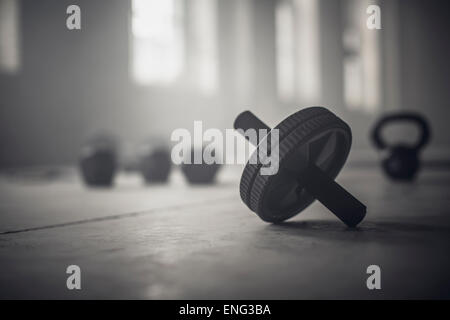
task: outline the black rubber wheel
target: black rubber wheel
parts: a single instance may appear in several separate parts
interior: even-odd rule
[[[253,164],[258,154],[258,150],[252,155],[243,172],[240,184],[240,192],[242,200],[249,208],[260,216],[265,222],[281,222],[297,214],[311,204],[315,200],[302,187],[299,177],[306,164],[312,162],[318,166],[328,175],[334,179],[342,168],[349,153],[352,139],[350,127],[344,122],[327,109],[320,107],[310,107],[297,112],[285,119],[275,128],[279,130],[279,172],[274,175],[262,175],[260,171],[263,161]],[[270,139],[270,132],[257,148],[265,148],[266,139]]]

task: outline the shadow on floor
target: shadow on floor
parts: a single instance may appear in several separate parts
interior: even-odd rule
[[[413,242],[438,242],[450,246],[450,222],[448,218],[446,221],[434,221],[434,224],[425,224],[410,222],[394,222],[372,221],[366,221],[356,228],[348,228],[341,222],[337,220],[319,220],[297,221],[289,221],[277,224],[268,225],[265,231],[277,233],[283,233],[286,235],[304,237],[314,237],[318,239],[342,241],[351,241],[393,243],[400,243],[404,242],[410,244]]]

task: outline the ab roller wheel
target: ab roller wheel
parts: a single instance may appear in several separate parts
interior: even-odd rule
[[[269,133],[264,137],[260,137],[258,147],[245,167],[240,184],[240,195],[245,204],[265,221],[270,222],[280,222],[290,218],[299,213],[317,199],[321,202],[348,226],[356,226],[365,217],[366,207],[338,184],[334,180],[344,165],[350,150],[352,137],[350,127],[343,121],[331,112],[323,107],[310,107],[297,112],[285,119],[277,126],[279,138],[277,149],[279,153],[279,169],[276,174],[266,175],[260,173],[265,159],[253,161],[259,154],[259,149],[271,144],[266,142],[271,138],[272,130],[249,111],[241,113],[237,118],[234,125],[235,129],[242,129],[240,132],[250,129],[266,129]]]

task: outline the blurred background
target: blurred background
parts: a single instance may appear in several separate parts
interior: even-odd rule
[[[0,167],[71,164],[78,159],[80,146],[90,136],[99,132],[112,132],[126,145],[133,145],[152,137],[169,140],[172,129],[183,127],[192,130],[194,120],[204,120],[204,127],[231,128],[235,115],[245,109],[250,109],[271,125],[303,107],[314,105],[325,105],[345,119],[352,127],[354,138],[350,164],[377,163],[378,159],[368,137],[370,129],[381,114],[396,110],[418,110],[427,117],[432,127],[432,142],[423,155],[426,161],[447,161],[450,157],[449,141],[450,93],[450,45],[448,39],[450,4],[447,0],[377,0],[131,0],[73,0],[0,0]],[[66,26],[66,9],[72,3],[81,7],[81,30],[68,30]],[[372,3],[381,7],[381,30],[368,30],[366,9]],[[387,134],[394,139],[414,139],[414,130],[406,126]]]
[[[450,0],[17,0],[0,0],[0,271],[0,298],[252,298],[274,299],[321,298],[450,298],[450,197],[450,87]],[[172,166],[169,154],[173,129],[186,128],[192,133],[195,120],[203,120],[203,128],[231,129],[236,115],[249,108],[271,127],[301,108],[322,104],[344,119],[353,130],[353,148],[338,182],[368,207],[367,217],[359,228],[350,231],[317,201],[302,215],[280,225],[265,224],[240,201],[238,188],[242,166],[221,168],[216,185],[212,186],[219,166],[182,165],[167,185]],[[399,183],[386,179],[379,167],[382,154],[375,149],[369,135],[380,117],[391,112],[408,110],[422,113],[431,125],[432,139],[420,155],[426,171],[415,184]],[[421,133],[414,125],[402,123],[382,130],[387,143],[414,142]],[[419,168],[415,157],[399,147],[385,162],[392,172]],[[375,263],[383,268],[383,295],[366,289],[366,267]],[[72,263],[83,267],[83,290],[77,293],[66,289],[66,269]],[[141,167],[141,174],[122,174],[114,189],[86,188],[77,179],[82,176],[88,186],[111,186],[116,172],[116,154],[126,169]],[[295,183],[271,186],[283,205],[302,190]],[[69,30],[66,25],[68,5],[81,7],[81,30]],[[368,6],[377,4],[381,10],[381,30],[367,29]],[[148,152],[137,165],[138,149],[148,147]],[[314,141],[315,149],[327,142],[327,138]],[[152,154],[148,141],[160,147]],[[145,179],[146,187],[136,179]]]

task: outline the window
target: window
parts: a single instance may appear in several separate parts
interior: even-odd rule
[[[252,4],[252,0],[241,0],[236,3],[237,7],[235,12],[236,14],[235,27],[233,36],[235,36],[234,58],[237,65],[235,77],[234,76],[235,86],[238,96],[245,99],[250,97],[253,89],[253,78],[254,66],[253,62],[254,58],[253,27],[254,20]]]
[[[132,0],[132,76],[137,83],[148,85],[171,85],[184,82],[185,87],[193,87],[204,93],[214,93],[218,86],[217,20],[217,0]]]
[[[19,6],[17,0],[0,0],[0,72],[13,73],[17,72],[20,67],[19,40]]]
[[[320,64],[319,0],[278,0],[276,10],[276,40],[277,62],[277,89],[279,97],[284,100],[297,100],[306,103],[312,103],[320,97],[321,91]]]
[[[132,74],[134,79],[141,84],[172,84],[180,77],[183,69],[184,59],[183,14],[183,2],[180,0],[132,0]]]
[[[204,93],[209,94],[216,92],[218,82],[218,78],[217,25],[217,0],[188,0],[188,18],[189,24],[188,28],[189,43],[190,83]]]
[[[346,0],[344,3],[344,25],[343,36],[344,58],[343,64],[344,90],[344,98],[347,108],[371,113],[375,111],[379,108],[381,101],[380,46],[379,31],[375,30],[369,30],[366,25],[367,14],[365,9],[371,4],[377,4],[373,1],[365,0]]]

